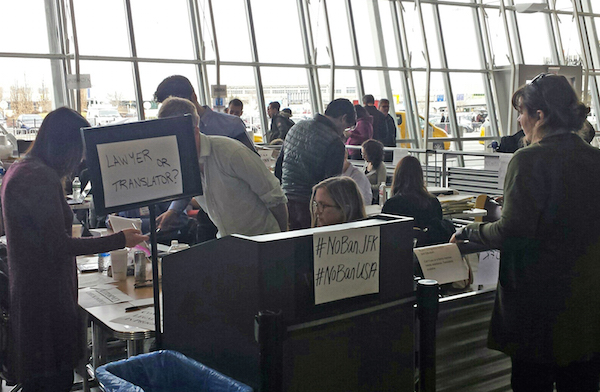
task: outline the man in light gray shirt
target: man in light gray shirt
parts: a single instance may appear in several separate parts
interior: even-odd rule
[[[369,181],[364,172],[360,170],[351,163],[348,159],[348,154],[346,149],[346,151],[342,175],[352,178],[356,182],[358,186],[364,201],[364,205],[367,206],[372,204],[372,190],[371,185]]]
[[[159,118],[171,117],[192,113],[196,127],[196,141],[204,195],[195,198],[219,230],[217,236],[222,237],[231,234],[255,235],[287,231],[287,200],[276,178],[267,168],[257,154],[245,147],[239,142],[226,137],[205,135],[199,132],[198,124],[199,119],[194,106],[189,100],[173,97],[165,100],[158,114]]]

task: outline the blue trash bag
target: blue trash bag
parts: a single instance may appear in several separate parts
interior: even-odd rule
[[[189,391],[226,392],[253,392],[252,388],[242,383],[236,381],[176,351],[164,350],[151,353],[139,355],[131,358],[106,364],[96,369],[96,377],[106,392],[170,392],[174,391],[185,392]]]

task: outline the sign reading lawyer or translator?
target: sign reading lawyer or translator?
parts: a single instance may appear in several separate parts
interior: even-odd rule
[[[183,191],[179,153],[176,135],[117,142],[97,145],[99,159],[104,191],[105,207],[111,207],[146,200],[149,190],[157,198],[168,196]]]
[[[436,280],[440,284],[448,283],[469,279],[469,271],[466,262],[464,261],[456,244],[451,243],[417,248],[413,250],[418,260],[424,275],[424,278]]]
[[[369,228],[352,229],[340,231],[315,233],[313,236],[315,304],[321,304],[342,299],[379,292],[379,273],[380,231],[379,227],[367,227]]]

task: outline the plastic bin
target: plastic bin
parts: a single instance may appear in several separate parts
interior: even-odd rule
[[[170,392],[175,391],[184,392],[188,391],[227,392],[250,392],[254,390],[246,385],[236,381],[176,351],[164,350],[147,354],[143,354],[124,360],[113,362],[99,367],[96,371],[96,376],[103,389],[108,392]]]

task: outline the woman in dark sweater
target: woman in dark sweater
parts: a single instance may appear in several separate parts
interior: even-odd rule
[[[412,217],[416,220],[414,226],[422,230],[426,230],[436,231],[435,235],[427,236],[432,238],[421,239],[427,243],[417,243],[421,246],[444,242],[448,240],[452,233],[448,233],[447,238],[433,238],[437,236],[445,237],[446,233],[442,235],[437,233],[440,224],[443,218],[441,206],[437,198],[429,193],[424,184],[423,173],[421,165],[418,159],[412,156],[407,156],[400,160],[395,169],[392,185],[392,191],[393,197],[386,201],[381,212],[392,214]]]
[[[77,293],[78,288],[75,256],[109,251],[127,246],[131,247],[149,238],[140,234],[138,230],[129,229],[110,236],[94,238],[71,238],[73,214],[65,198],[62,182],[67,175],[75,170],[82,158],[84,148],[79,129],[90,125],[79,113],[67,108],[60,108],[47,115],[41,126],[36,140],[23,159],[11,166],[3,180],[1,191],[2,207],[7,240],[10,300],[10,323],[13,369],[18,382],[22,383],[24,391],[70,391],[73,381],[73,370],[83,354],[82,348],[84,333],[79,317]]]

